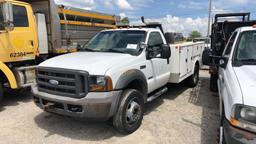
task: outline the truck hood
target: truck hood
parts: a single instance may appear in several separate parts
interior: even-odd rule
[[[39,65],[39,67],[49,67],[58,68],[69,69],[86,71],[93,75],[105,75],[106,72],[112,67],[124,62],[129,62],[134,56],[128,55],[130,54],[111,53],[91,52],[77,52],[75,53],[67,54],[55,57],[48,60],[47,60]]]
[[[235,72],[237,76],[238,81],[240,85],[243,96],[244,104],[247,105],[252,106],[256,106],[256,72],[256,66],[241,66],[243,67],[238,67],[234,68]]]

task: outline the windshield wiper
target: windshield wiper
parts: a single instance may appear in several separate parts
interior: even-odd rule
[[[243,59],[239,61],[246,62],[256,62],[256,59]]]
[[[116,49],[105,49],[101,51],[109,52],[122,53],[126,53],[126,52]]]
[[[78,51],[84,51],[95,52],[97,51],[89,48],[83,48]]]

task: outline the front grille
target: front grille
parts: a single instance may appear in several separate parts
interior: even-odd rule
[[[88,72],[71,70],[63,69],[49,68],[39,67],[37,70],[37,78],[38,90],[42,92],[45,92],[51,94],[68,97],[77,98],[81,98],[86,96],[88,92]]]

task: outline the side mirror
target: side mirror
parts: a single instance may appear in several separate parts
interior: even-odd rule
[[[13,18],[13,7],[12,3],[8,2],[6,2],[1,5],[2,9],[2,12],[3,16],[2,14],[3,20],[2,18],[1,22],[4,27],[6,31],[12,31],[14,29]]]
[[[228,61],[228,57],[222,57],[221,59],[220,57],[219,64],[216,66],[218,66],[225,69],[227,65]]]
[[[169,45],[165,44],[164,43],[161,47],[162,51],[161,52],[161,58],[164,59],[169,59],[171,56],[171,50]]]
[[[168,59],[170,58],[171,54],[171,50],[169,46],[170,45],[164,44],[157,46],[147,46],[146,53],[147,60],[155,58]]]

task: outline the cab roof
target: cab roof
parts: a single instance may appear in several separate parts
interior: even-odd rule
[[[104,30],[105,31],[145,31],[146,32],[157,31],[161,32],[161,30],[156,28],[120,28],[116,29],[112,29]]]
[[[241,27],[236,30],[237,31],[241,32],[245,31],[249,31],[256,30],[256,24],[255,26],[251,26]]]

